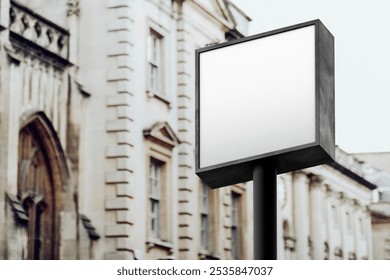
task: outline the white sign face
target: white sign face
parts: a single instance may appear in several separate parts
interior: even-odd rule
[[[249,158],[258,155],[270,153],[316,142],[316,81],[315,24],[281,33],[199,53],[199,168],[203,168]]]

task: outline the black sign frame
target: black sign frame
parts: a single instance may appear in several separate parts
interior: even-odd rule
[[[211,188],[216,188],[252,180],[253,176],[253,168],[257,165],[270,165],[274,166],[279,174],[327,163],[333,162],[335,157],[335,72],[334,37],[322,23],[319,19],[251,36],[232,41],[197,49],[195,52],[195,76],[196,80],[195,87],[195,167],[196,174]],[[263,38],[305,27],[315,25],[315,142],[297,146],[227,162],[200,168],[200,71],[200,57],[202,53],[229,46]]]

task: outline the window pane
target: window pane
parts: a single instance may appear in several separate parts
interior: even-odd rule
[[[158,65],[160,64],[161,54],[161,47],[160,47],[162,39],[156,34],[152,31],[151,32],[147,38],[147,61],[152,63],[156,65]]]
[[[239,220],[238,222],[239,217],[238,212],[238,200],[240,199],[240,195],[236,193],[232,192],[232,196],[231,215],[231,226],[232,256],[233,259],[238,259],[239,257],[239,233],[238,228]]]
[[[199,202],[200,212],[200,224],[201,230],[200,228],[201,240],[201,247],[204,249],[208,250],[209,248],[209,210],[208,212],[209,206],[209,190],[208,186],[203,183],[202,183],[199,190],[200,192]]]
[[[152,41],[153,45],[152,49],[153,51],[152,56],[153,54],[152,58],[152,62],[157,63],[158,65],[159,49],[159,38],[154,34],[152,34]]]
[[[161,209],[161,203],[160,198],[161,200],[162,176],[162,164],[158,161],[151,158],[150,163],[150,176],[149,180],[150,184],[149,188],[150,190],[150,228],[152,237],[160,238],[160,228],[159,228],[161,220],[160,207]]]
[[[152,37],[150,33],[149,36],[147,38],[147,61],[151,62],[152,60],[153,49],[152,44]]]
[[[200,196],[201,202],[201,212],[206,214],[208,213],[209,203],[209,193],[208,186],[204,184],[202,184],[201,191],[201,198]]]
[[[231,229],[232,241],[232,257],[233,259],[237,259],[239,258],[238,251],[238,231],[236,227],[232,227]]]
[[[151,160],[150,167],[150,181],[149,179],[150,187],[150,197],[154,198],[155,199],[159,199],[160,197],[161,183],[161,164],[153,160]]]
[[[150,30],[150,34],[148,35],[147,42],[147,60],[149,64],[148,75],[149,75],[148,80],[148,88],[156,92],[161,91],[161,83],[162,75],[161,71],[162,71],[161,67],[162,63],[162,43],[163,37],[159,35],[152,30]],[[161,94],[163,92],[158,92]]]
[[[159,213],[160,211],[159,206],[159,202],[155,200],[151,200],[151,232],[153,237],[159,237]]]
[[[155,91],[158,91],[159,87],[159,75],[157,66],[153,64],[150,64],[150,88]]]
[[[237,204],[236,206],[237,202],[237,195],[233,195],[232,198],[232,216],[231,214],[232,218],[232,226],[237,226],[237,208],[236,210]]]
[[[204,249],[208,249],[208,216],[206,215],[201,215],[201,244]]]

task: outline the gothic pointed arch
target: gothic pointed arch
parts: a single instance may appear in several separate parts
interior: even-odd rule
[[[59,259],[60,234],[60,213],[62,206],[62,193],[65,187],[69,175],[67,169],[64,154],[60,142],[54,129],[50,121],[43,112],[38,112],[29,115],[22,119],[19,134],[18,169],[18,195],[25,210],[28,215],[27,232],[28,236],[27,248],[27,259]]]

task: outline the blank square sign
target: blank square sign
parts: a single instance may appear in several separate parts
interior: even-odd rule
[[[252,180],[253,164],[275,164],[279,174],[332,161],[334,157],[334,58],[333,37],[319,20],[301,24],[197,50],[196,58],[196,172],[211,188]]]

